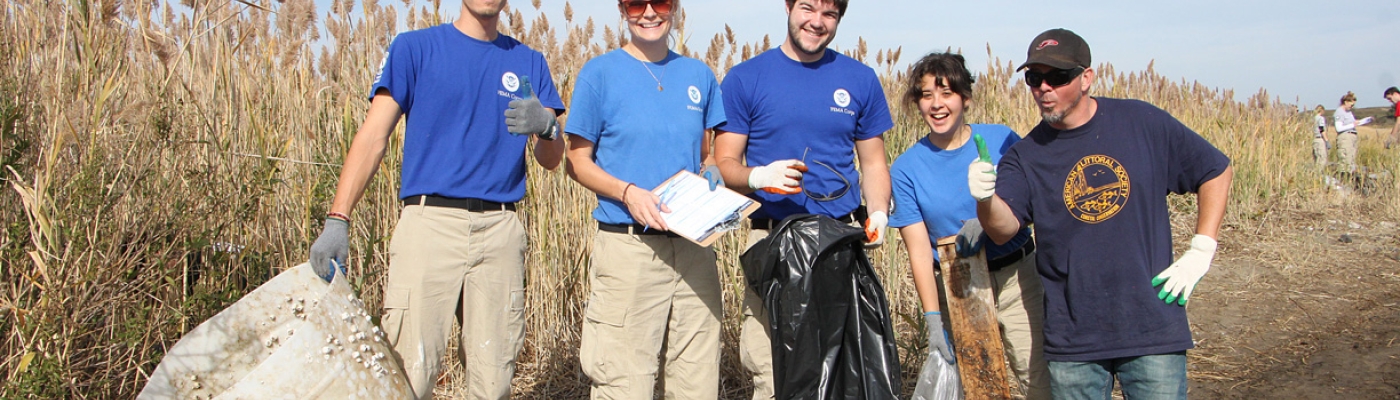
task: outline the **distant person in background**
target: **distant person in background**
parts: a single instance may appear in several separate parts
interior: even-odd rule
[[[1400,90],[1393,86],[1385,90],[1384,95],[1386,99],[1392,103],[1393,107],[1393,112],[1396,119],[1393,124],[1392,129],[1385,142],[1385,148],[1390,149],[1393,144],[1400,143]]]
[[[598,221],[589,270],[590,291],[585,309],[579,357],[583,373],[590,379],[592,399],[652,399],[659,374],[666,399],[718,399],[723,292],[714,251],[670,232],[660,213],[671,211],[652,190],[681,170],[709,176],[711,190],[722,184],[717,168],[702,171],[708,160],[708,130],[726,122],[719,86],[713,71],[704,63],[669,50],[669,42],[680,0],[622,0],[618,6],[631,38],[624,46],[589,60],[578,73],[571,104],[573,108],[565,130],[569,137],[567,173],[597,196],[598,204],[591,215]]]
[[[1229,157],[1162,109],[1142,101],[1089,96],[1095,77],[1088,44],[1073,32],[1058,28],[1039,34],[1029,45],[1027,61],[1016,70],[1025,70],[1025,80],[1043,119],[1027,136],[1009,148],[996,165],[979,158],[968,165],[969,192],[977,202],[977,213],[987,236],[998,245],[1010,242],[1028,225],[1036,237],[1036,265],[1045,291],[1044,352],[1050,373],[1053,398],[1111,400],[1116,377],[1126,399],[1187,399],[1187,350],[1195,347],[1185,307],[1197,283],[1209,271],[1217,246],[1216,240],[1226,209],[1232,174]],[[1174,261],[1169,193],[1196,193],[1197,218],[1189,248]]]
[[[916,107],[929,133],[900,156],[891,167],[892,190],[896,208],[890,218],[890,226],[898,228],[908,253],[915,284],[927,323],[930,346],[950,363],[954,362],[941,314],[938,278],[934,275],[939,261],[933,245],[938,238],[952,236],[967,230],[971,243],[983,243],[974,201],[960,190],[967,186],[966,175],[947,172],[960,170],[979,153],[971,137],[978,134],[985,139],[992,162],[996,162],[1020,137],[1006,125],[968,124],[966,118],[972,99],[974,78],[966,68],[963,55],[935,52],[916,62],[904,98],[905,103]],[[985,246],[1002,339],[1018,382],[1025,392],[1027,400],[1050,399],[1049,377],[1042,351],[1043,289],[1036,271],[1034,242],[1029,227],[1022,227],[1010,242]]]
[[[1357,127],[1370,123],[1372,118],[1368,118],[1358,121],[1351,112],[1357,100],[1353,92],[1349,92],[1341,98],[1339,107],[1333,114],[1334,126],[1337,132],[1337,143],[1341,165],[1346,173],[1355,172],[1358,141]]]
[[[1325,109],[1322,105],[1318,105],[1315,109],[1315,116],[1314,120],[1315,124],[1313,140],[1312,144],[1314,160],[1316,164],[1319,168],[1324,168],[1327,162],[1328,150],[1330,147],[1326,137],[1326,120],[1323,114]]]

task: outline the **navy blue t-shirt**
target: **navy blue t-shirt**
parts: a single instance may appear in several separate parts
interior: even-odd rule
[[[841,197],[828,200],[818,200],[803,194],[781,195],[757,191],[750,195],[762,205],[750,218],[781,219],[794,214],[808,213],[839,217],[853,212],[861,203],[860,179],[854,164],[854,145],[856,141],[879,137],[893,126],[884,91],[873,69],[854,59],[828,49],[821,60],[811,63],[802,63],[790,58],[779,48],[774,48],[734,67],[728,72],[722,84],[727,124],[720,129],[727,133],[747,135],[745,159],[748,166],[755,167],[786,159],[797,159],[806,162],[808,169],[802,180],[802,187],[818,198]]]
[[[370,99],[380,90],[387,90],[406,115],[400,198],[421,195],[435,195],[457,198],[473,198],[498,202],[520,201],[525,193],[525,150],[528,136],[508,134],[504,114],[510,101],[526,97],[521,79],[528,76],[533,90],[543,106],[562,114],[564,108],[542,54],[503,34],[488,43],[468,36],[449,23],[399,34],[390,45],[379,74],[370,90]]]
[[[1097,112],[1088,123],[1075,129],[1059,131],[1042,122],[1004,155],[998,167],[997,192],[1024,225],[1033,223],[1037,245],[1037,267],[1045,289],[1045,357],[1051,361],[1089,361],[1183,351],[1194,347],[1185,308],[1161,301],[1150,281],[1173,262],[1167,193],[1193,193],[1204,183],[1223,173],[1230,161],[1223,153],[1164,111],[1143,101],[1097,98]]]

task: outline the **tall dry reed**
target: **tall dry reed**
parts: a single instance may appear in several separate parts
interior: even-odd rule
[[[398,25],[420,28],[447,21],[457,10],[404,2],[395,8],[372,1],[337,0],[324,16],[316,13],[312,0],[64,1],[10,0],[0,15],[0,237],[0,371],[6,378],[0,392],[4,398],[131,398],[169,346],[188,330],[287,267],[304,262],[332,196],[342,158],[368,107],[366,90]],[[1322,175],[1308,168],[1307,121],[1262,91],[1241,104],[1230,91],[1163,77],[1151,70],[1123,74],[1102,63],[1097,95],[1144,99],[1165,108],[1231,155],[1238,171],[1228,224],[1242,224],[1278,205],[1308,204],[1319,197]],[[589,216],[595,197],[560,173],[531,166],[523,215],[529,230],[527,341],[515,387],[519,398],[575,398],[587,389],[575,361],[593,225]],[[397,219],[401,133],[396,133],[387,157],[354,214],[350,277],[371,308],[378,306],[392,229]],[[618,21],[577,21],[566,3],[563,23],[510,11],[504,30],[546,54],[566,103],[582,63],[626,42]],[[1010,62],[993,59],[980,74],[970,120],[1006,124],[1023,133],[1039,120]],[[872,254],[890,295],[907,372],[918,370],[922,334],[908,325],[918,308],[901,242],[896,238]],[[744,234],[738,231],[717,244],[726,287],[724,398],[737,398],[748,389],[735,352],[742,281],[737,262]],[[877,49],[872,61],[863,40],[846,54],[871,63],[881,74],[898,126],[886,135],[891,159],[923,135],[924,127],[897,99],[908,76],[899,66],[901,49]],[[692,40],[682,28],[674,41],[678,52],[707,61],[721,78],[728,68],[774,46],[769,37],[745,43],[727,29],[701,49],[686,48]],[[1395,171],[1397,158],[1372,149],[1368,141],[1361,162]],[[1395,205],[1357,197],[1355,203],[1393,214]],[[451,372],[444,393],[460,391],[458,372]],[[1173,203],[1189,213],[1189,197]]]

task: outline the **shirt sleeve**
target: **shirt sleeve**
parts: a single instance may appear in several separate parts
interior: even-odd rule
[[[706,95],[705,128],[710,129],[722,126],[726,124],[727,118],[722,90],[713,73],[706,68],[706,75],[708,79],[707,85],[709,89]]]
[[[1350,113],[1338,111],[1334,113],[1334,122],[1337,133],[1354,130],[1355,130],[1355,118]]]
[[[576,135],[591,142],[596,146],[601,135],[603,119],[601,114],[601,93],[597,88],[600,84],[598,75],[587,64],[579,73],[571,99],[571,110],[565,126],[565,132],[572,135]]]
[[[751,129],[752,115],[752,110],[748,102],[749,98],[743,82],[741,74],[732,69],[720,85],[720,91],[722,95],[722,109],[727,117],[722,130],[728,132],[748,135]]]
[[[547,61],[542,54],[535,52],[535,66],[533,74],[538,77],[534,80],[540,83],[534,87],[537,97],[540,101],[542,106],[555,110],[556,116],[561,115],[565,112],[565,107],[559,95]]]
[[[895,207],[889,217],[889,226],[896,228],[906,227],[923,221],[912,179],[908,175],[906,170],[897,164],[891,171],[892,185],[892,193]]]
[[[387,91],[406,115],[412,108],[412,98],[409,94],[416,81],[416,50],[404,38],[404,34],[399,34],[390,44],[387,52],[380,66],[380,71],[371,87],[369,94],[370,101],[382,89]]]
[[[1222,152],[1198,134],[1164,111],[1156,108],[1161,124],[1171,139],[1170,153],[1168,157],[1168,174],[1171,191],[1178,194],[1195,193],[1202,184],[1222,174],[1230,163],[1230,159]]]
[[[857,126],[856,140],[866,140],[880,136],[894,126],[883,88],[872,69],[867,84],[866,97]]]
[[[1012,147],[1000,160],[997,167],[997,175],[995,192],[1009,207],[1020,223],[1021,228],[1033,223],[1029,183],[1017,151]]]

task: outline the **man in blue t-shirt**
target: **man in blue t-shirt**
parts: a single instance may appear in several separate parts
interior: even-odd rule
[[[1021,67],[1043,119],[1023,140],[1012,146],[997,166],[978,160],[969,165],[969,187],[982,225],[992,241],[1002,243],[1032,222],[1037,244],[1037,268],[1045,289],[1045,356],[1048,360],[1053,398],[1108,399],[1116,375],[1127,398],[1186,399],[1186,351],[1194,346],[1184,306],[1200,278],[1208,271],[1215,251],[1218,231],[1225,212],[1232,172],[1227,156],[1164,111],[1142,101],[1089,97],[1095,76],[1088,45],[1074,32],[1057,28],[1040,34],[1029,46],[1028,59]],[[1190,248],[1173,263],[1167,193],[1197,193],[1198,219]]]
[[[564,152],[564,140],[557,140],[557,115],[564,110],[543,55],[496,30],[505,1],[465,0],[461,16],[454,22],[398,35],[392,42],[371,90],[371,106],[348,151],[323,233],[311,247],[311,265],[329,282],[348,261],[348,227],[351,213],[382,160],[392,131],[402,115],[406,116],[400,197],[405,205],[393,235],[381,320],[386,338],[399,356],[417,398],[431,399],[454,319],[461,321],[460,347],[471,399],[503,399],[509,397],[516,356],[523,342],[523,281],[527,234],[515,211],[525,192],[526,148],[533,141],[535,160],[548,170],[558,167]]]
[[[715,154],[719,168],[730,188],[751,195],[762,207],[751,215],[752,229],[747,245],[760,241],[777,222],[793,214],[821,214],[849,223],[865,222],[869,246],[877,246],[884,242],[890,202],[890,181],[882,134],[893,126],[883,89],[874,71],[858,61],[827,48],[847,7],[847,0],[787,0],[788,36],[783,44],[732,68],[721,83],[727,120],[715,140]],[[745,317],[741,338],[741,361],[754,375],[754,400],[774,397],[773,367],[766,312],[759,296],[746,287],[744,298]],[[863,197],[868,208],[868,218],[863,218],[858,211]],[[856,173],[854,154],[859,159],[860,173]]]

